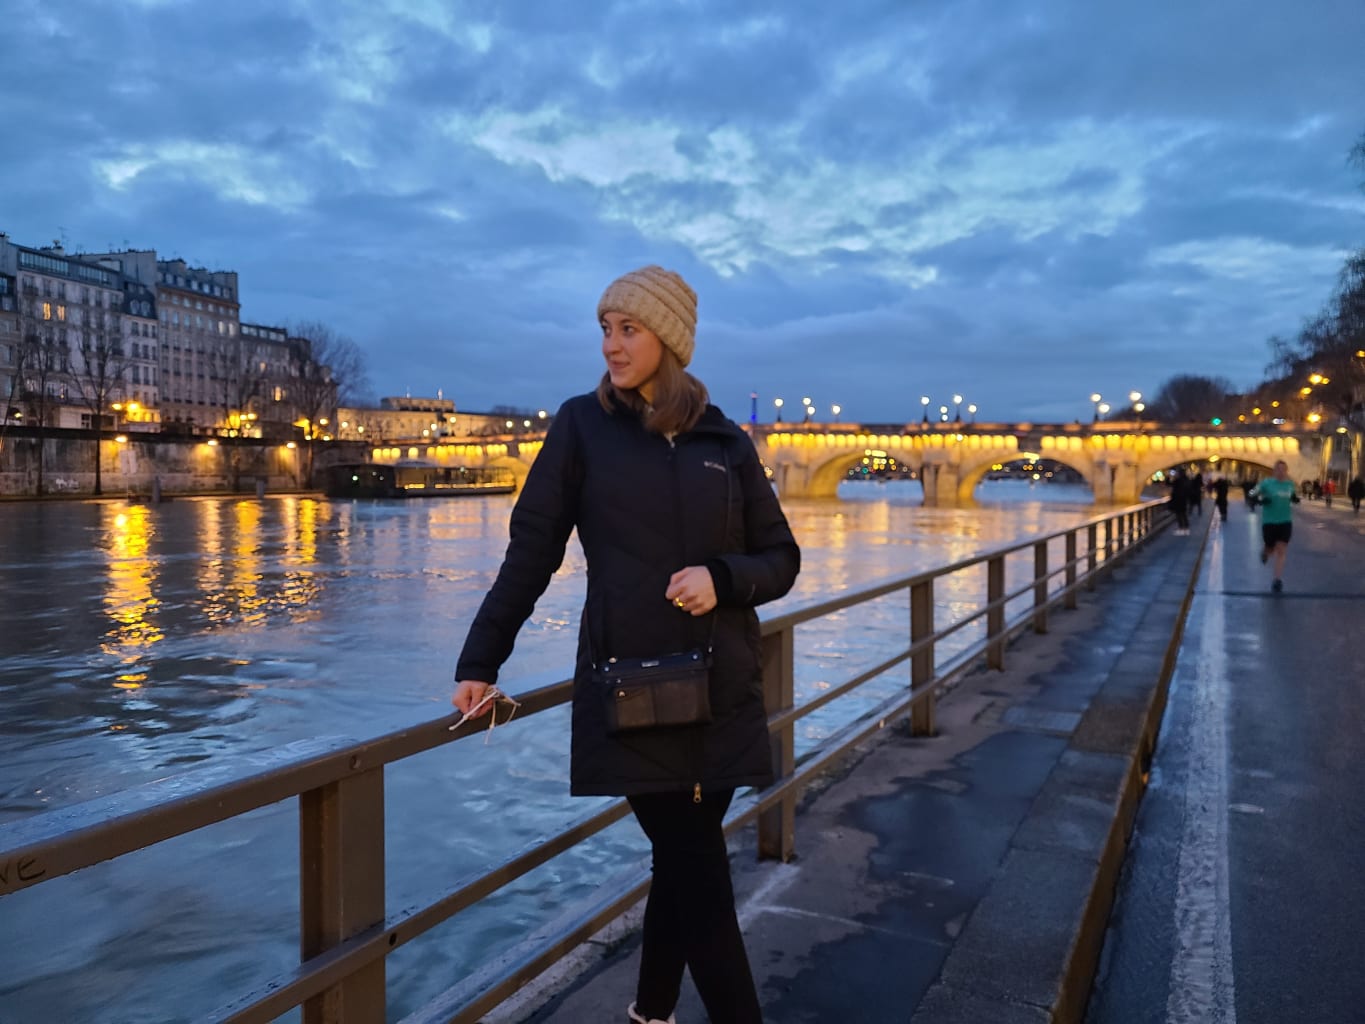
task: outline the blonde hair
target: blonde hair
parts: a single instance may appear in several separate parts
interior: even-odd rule
[[[664,348],[658,369],[652,379],[653,401],[648,403],[637,389],[619,389],[611,383],[610,374],[605,372],[595,392],[603,408],[610,414],[619,405],[640,415],[647,430],[668,436],[684,433],[697,425],[709,402],[709,393],[702,382],[687,372],[671,349]]]

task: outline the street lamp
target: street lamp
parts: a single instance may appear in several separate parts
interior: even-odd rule
[[[928,413],[928,408],[930,404],[930,398],[927,396],[921,396],[920,401],[923,408],[923,418],[922,422],[926,424],[929,422]]]
[[[976,414],[978,408],[976,404],[969,404],[968,409],[972,424],[976,422]]]
[[[831,407],[834,422],[838,422],[841,411],[841,405],[836,404]]]
[[[955,421],[961,423],[960,407],[963,400],[963,396],[959,394],[954,394],[952,397],[955,407]]]
[[[775,422],[779,423],[782,421],[781,412],[784,402],[782,398],[779,397],[774,399],[775,413]]]
[[[1108,414],[1111,408],[1109,404],[1101,402],[1097,407],[1097,416],[1103,416]]]
[[[802,400],[804,408],[804,412],[803,421],[807,423],[811,420],[814,410],[812,399],[804,396]]]
[[[1101,394],[1097,393],[1092,393],[1090,396],[1090,400],[1094,406],[1094,414],[1093,421],[1098,423],[1099,415],[1099,406],[1102,400]]]
[[[940,422],[947,422],[949,417],[948,416],[949,409],[946,405],[939,406]]]

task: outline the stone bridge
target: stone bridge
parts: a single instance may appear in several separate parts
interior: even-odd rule
[[[935,424],[884,426],[837,424],[794,426],[776,424],[747,427],[782,497],[833,497],[849,469],[875,453],[885,453],[913,471],[922,482],[926,504],[969,504],[975,487],[994,466],[1030,457],[1055,460],[1078,471],[1092,488],[1097,504],[1135,503],[1154,473],[1192,462],[1225,463],[1231,476],[1247,466],[1268,474],[1278,459],[1286,460],[1292,480],[1320,477],[1332,441],[1314,432],[1272,427],[1221,429],[1204,424],[1180,426],[1103,422],[1094,424]],[[520,484],[543,444],[541,432],[505,436],[388,443],[367,452],[376,463],[418,458],[441,465],[503,466],[512,470]]]
[[[1092,488],[1097,504],[1129,504],[1138,500],[1145,484],[1158,472],[1191,462],[1224,462],[1230,467],[1252,466],[1268,473],[1279,458],[1288,462],[1290,475],[1295,480],[1321,475],[1321,453],[1306,451],[1297,432],[1263,428],[1255,432],[1224,432],[1205,424],[1180,427],[1104,422],[1091,425],[975,424],[932,424],[895,430],[835,425],[785,430],[779,425],[761,426],[754,431],[755,443],[783,497],[831,497],[849,470],[868,456],[882,452],[911,469],[922,482],[926,504],[970,503],[975,487],[993,467],[1030,457],[1055,460],[1079,472]],[[1307,434],[1313,441],[1309,448],[1318,448],[1318,434]]]

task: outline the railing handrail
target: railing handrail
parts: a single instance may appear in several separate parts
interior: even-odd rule
[[[982,565],[1002,566],[1009,556],[1033,549],[1036,570],[1026,586],[992,595],[970,615],[934,631],[930,603],[928,632],[914,634],[907,648],[797,707],[790,698],[791,664],[785,665],[787,695],[778,707],[769,706],[769,729],[785,752],[782,776],[730,819],[727,830],[777,812],[794,813],[795,793],[815,770],[885,723],[864,715],[796,764],[790,742],[794,722],[907,660],[916,664],[911,688],[885,700],[872,718],[888,720],[930,706],[935,693],[977,661],[993,645],[1002,644],[1032,620],[1036,629],[1054,603],[1073,600],[1075,590],[1108,567],[1113,558],[1154,535],[1152,512],[1163,500],[1135,504],[934,569],[879,580],[837,598],[813,602],[761,621],[765,645],[790,643],[795,626],[906,589],[914,601],[931,600],[933,581]],[[354,782],[388,764],[480,732],[487,721],[450,728],[451,714],[364,740],[338,736],[305,740],[130,788],[107,796],[0,824],[0,896],[292,797],[304,798]],[[215,1019],[226,1021],[266,1020],[382,960],[390,949],[411,939],[625,815],[624,801],[617,801],[475,878],[465,880],[425,907],[382,916],[384,920],[333,939],[326,948],[265,988],[234,1003]],[[935,645],[984,616],[989,623],[985,638],[937,673],[932,664]],[[518,694],[518,720],[566,703],[572,696],[572,680],[567,678]],[[1059,538],[1067,538],[1069,560],[1048,570],[1045,549]],[[510,975],[464,1009],[482,1013],[510,982]],[[1033,591],[1036,601],[1013,620],[1004,621],[1004,607]],[[1105,525],[1104,565],[1098,566],[1097,530]],[[1076,553],[1075,537],[1084,531],[1090,542],[1085,553]],[[580,923],[572,935],[599,922],[601,911]],[[1049,596],[1047,588],[1063,573],[1067,584]],[[1078,577],[1075,568],[1088,561],[1091,569]],[[262,770],[241,776],[243,764]],[[927,656],[928,675],[916,663]]]
[[[1165,498],[1131,505],[1092,517],[1070,527],[1031,537],[1007,546],[964,558],[944,566],[908,574],[894,575],[871,581],[857,591],[832,598],[813,602],[761,620],[762,634],[768,635],[832,613],[921,583],[968,569],[997,557],[1007,557],[1020,551],[1033,548],[1037,543],[1050,542],[1073,532],[1125,515],[1164,504]]]

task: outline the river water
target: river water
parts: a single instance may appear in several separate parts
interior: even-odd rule
[[[282,496],[265,500],[179,499],[156,507],[115,501],[0,505],[0,823],[307,738],[339,735],[363,738],[450,713],[451,671],[468,623],[495,574],[505,545],[512,498],[356,503]],[[297,963],[297,803],[290,801],[0,899],[0,1022],[171,1022],[201,1017]],[[478,740],[451,744],[386,769],[389,911],[416,903],[595,809],[603,802],[567,798],[567,712],[557,709]],[[784,505],[803,550],[803,570],[792,593],[762,612],[789,610],[891,576],[929,569],[1094,515],[1088,488],[1004,481],[981,485],[975,509],[922,508],[918,484],[845,484],[839,501],[793,501]],[[407,1013],[645,852],[643,837],[626,821],[391,955],[388,969],[391,1013]],[[849,678],[904,643],[907,615],[904,593],[797,630],[798,699]],[[583,585],[582,552],[574,544],[524,630],[502,680],[510,693],[569,675]],[[800,752],[905,683],[905,666],[802,722]],[[939,623],[981,604],[985,572],[937,589]]]

